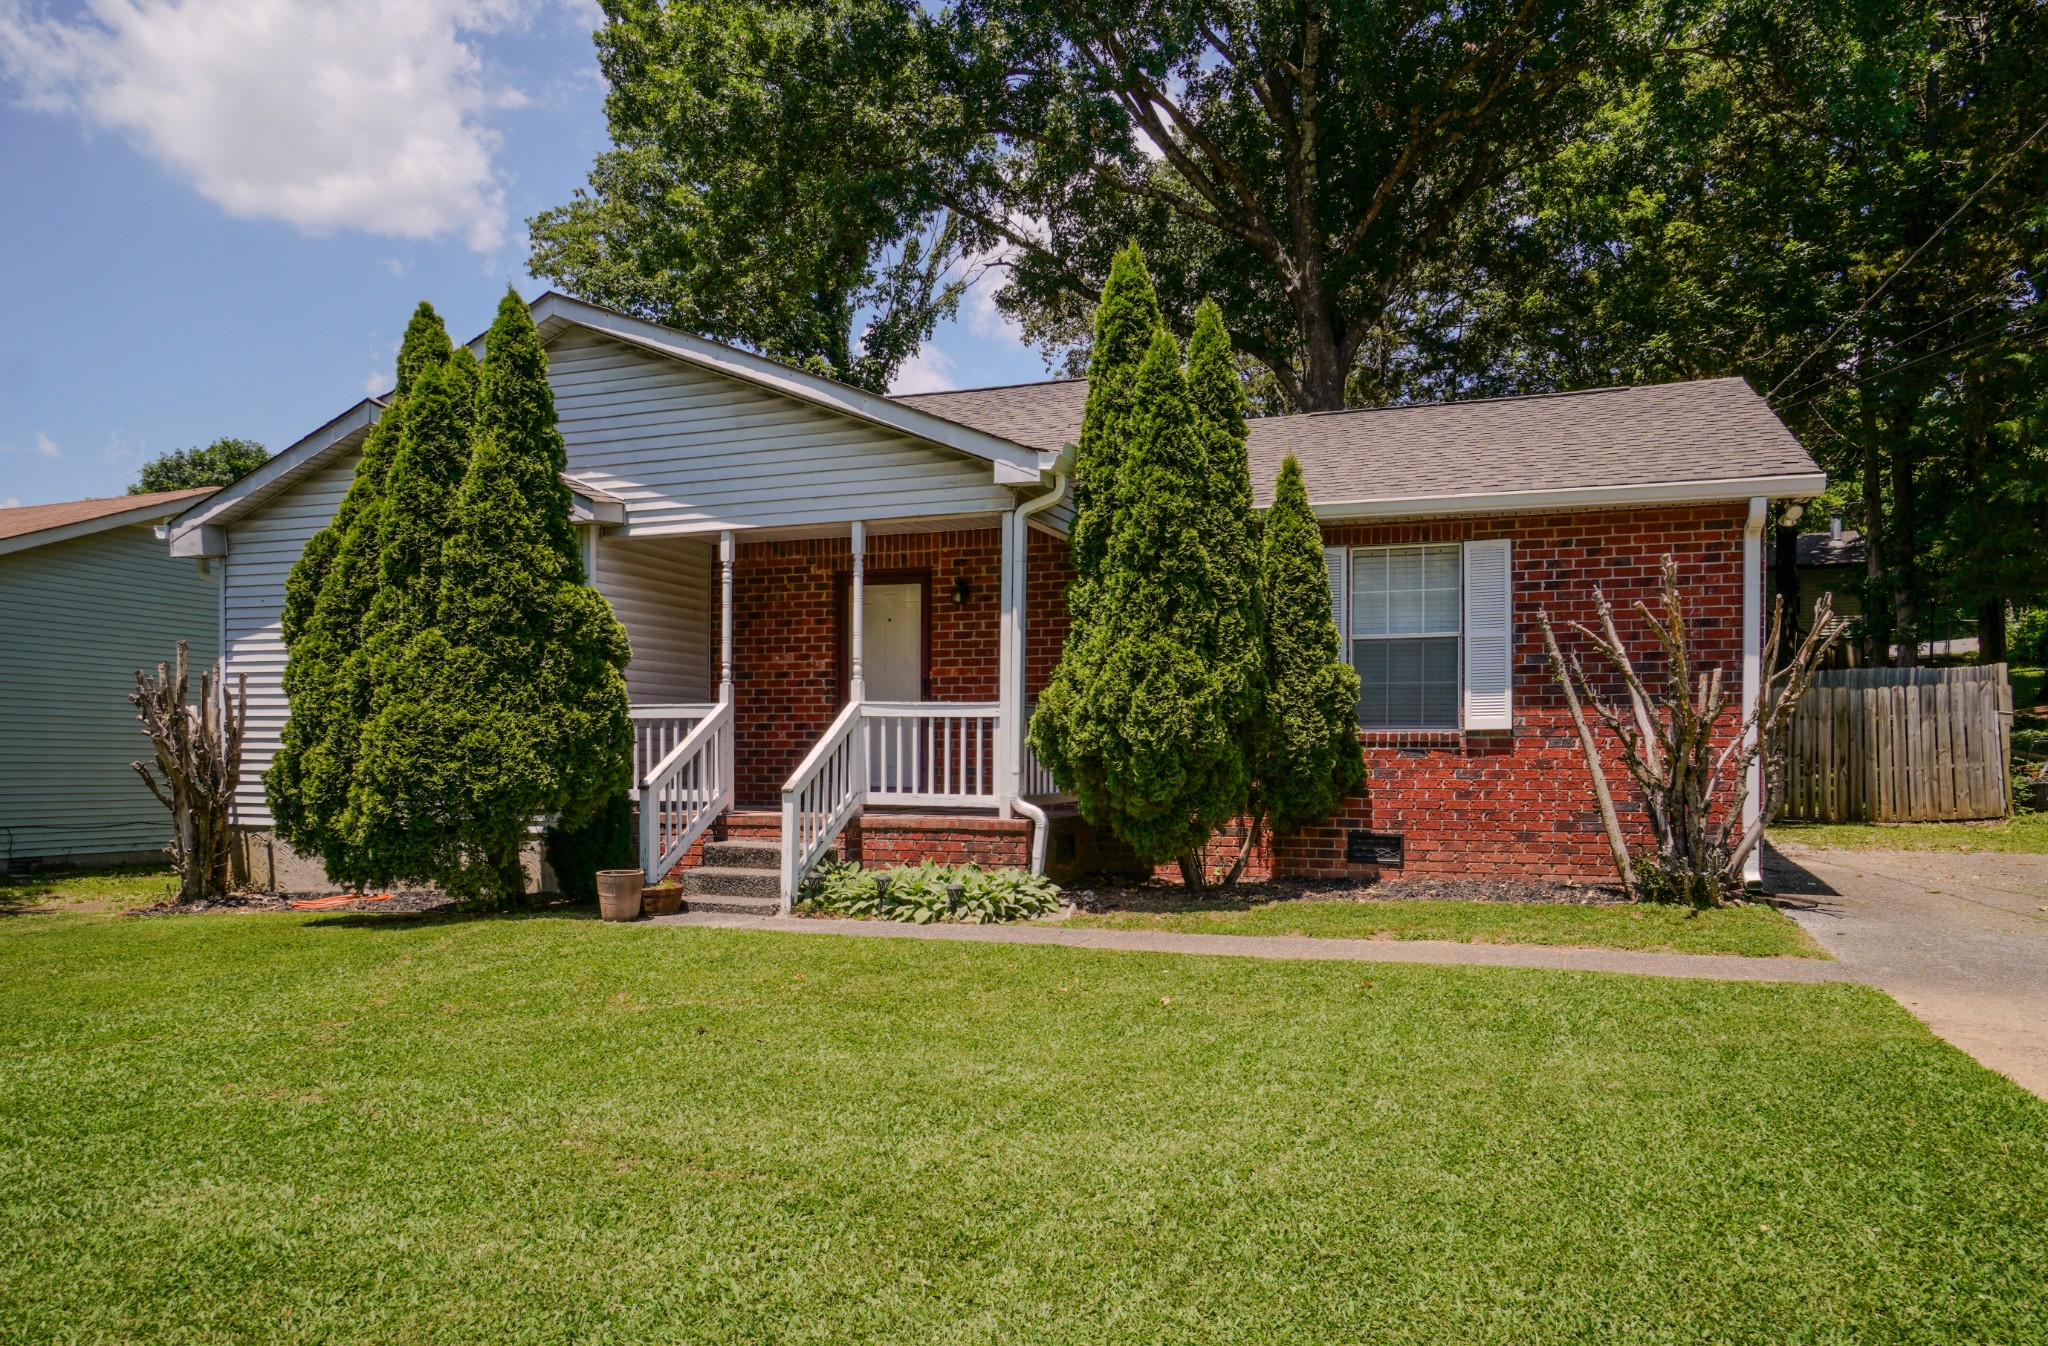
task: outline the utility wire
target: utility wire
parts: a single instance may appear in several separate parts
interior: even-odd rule
[[[1852,388],[1893,374],[1921,363],[1969,346],[1991,344],[2001,337],[2017,342],[2034,335],[2048,333],[2048,322],[2016,332],[1998,332],[1981,334],[1850,382],[1847,386]],[[1815,400],[1820,394],[1815,394],[1797,401],[1783,404],[1776,410],[1787,411]]]
[[[1875,359],[1900,346],[1915,340],[1989,303],[2016,297],[2022,287],[2015,281],[2012,289],[1985,296],[1965,307],[1904,337],[1896,339],[1868,352],[1859,354],[1859,362]],[[1785,395],[1788,398],[1797,398],[1828,383],[1843,371],[1837,370]]]
[[[1863,300],[1851,314],[1840,322],[1783,377],[1766,395],[1767,401],[1775,397],[1780,389],[1803,369],[1807,363],[1880,297],[1894,280],[1917,260],[1922,253],[1993,184],[2000,178],[2011,165],[2048,127],[2048,120],[2044,120],[2027,138],[2007,154],[1990,176],[1977,188],[1897,267]]]

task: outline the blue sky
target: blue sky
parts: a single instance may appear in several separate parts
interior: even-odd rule
[[[582,0],[307,0],[0,0],[0,169],[10,189],[0,211],[0,508],[122,493],[148,456],[233,434],[280,449],[388,381],[396,339],[417,300],[432,300],[460,338],[481,330],[508,280],[530,297],[542,287],[525,274],[524,218],[568,198],[605,142],[601,82],[588,36],[599,15]],[[1002,324],[990,302],[994,273],[898,379],[904,390],[1043,378],[1045,365]]]

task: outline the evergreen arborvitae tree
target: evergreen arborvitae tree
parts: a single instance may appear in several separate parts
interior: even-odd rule
[[[437,625],[445,540],[467,469],[475,426],[479,370],[469,350],[457,346],[444,364],[424,366],[415,378],[398,417],[397,448],[385,477],[378,563],[379,584],[367,615],[365,643],[343,664],[348,704],[368,708],[341,830],[351,850],[374,882],[431,874],[442,868],[460,840],[446,829],[449,821],[441,802],[404,774],[415,758],[405,744],[423,687],[413,664],[414,642]]]
[[[1150,864],[1176,857],[1190,886],[1205,882],[1200,852],[1217,828],[1241,811],[1247,791],[1244,727],[1219,666],[1224,625],[1208,541],[1210,468],[1175,341],[1159,328],[1135,380],[1129,434],[1123,446],[1115,530],[1102,569],[1093,630],[1069,647],[1047,697],[1055,711],[1045,726],[1033,725],[1035,744],[1057,723],[1064,736],[1062,782],[1074,790],[1081,812],[1095,825],[1108,827]]]
[[[430,305],[422,301],[409,322],[398,353],[395,390],[386,409],[367,437],[349,489],[331,522],[311,539],[288,577],[281,626],[287,657],[283,681],[289,708],[278,751],[265,777],[266,793],[279,835],[300,851],[320,855],[331,880],[356,887],[383,878],[350,847],[341,824],[355,770],[359,730],[371,707],[351,693],[343,665],[363,646],[369,609],[379,584],[384,482],[396,451],[405,401],[421,369],[446,362],[452,347],[441,320]]]
[[[425,877],[463,900],[499,900],[521,892],[520,850],[536,817],[552,814],[572,829],[631,782],[631,732],[623,670],[630,654],[625,633],[606,603],[586,583],[561,473],[566,464],[540,341],[524,302],[508,291],[491,329],[478,391],[474,442],[444,548],[437,622],[410,641],[399,680],[404,696],[374,723],[376,741],[365,744],[365,791],[383,796],[382,806],[445,839]]]
[[[1037,706],[1030,732],[1041,761],[1063,783],[1083,773],[1083,760],[1070,755],[1069,745],[1082,742],[1068,717],[1082,706],[1077,680],[1085,663],[1077,652],[1093,645],[1100,621],[1094,598],[1115,525],[1117,474],[1130,433],[1137,371],[1161,326],[1159,307],[1139,250],[1133,245],[1116,254],[1096,312],[1083,423],[1077,442],[1074,472],[1074,513],[1068,549],[1076,574],[1067,591],[1070,627],[1062,662]]]
[[[1275,835],[1286,835],[1332,816],[1344,800],[1362,790],[1364,766],[1356,726],[1359,679],[1343,655],[1332,611],[1321,537],[1295,458],[1284,458],[1263,527],[1260,580],[1267,626],[1267,696],[1255,765],[1255,806]]]
[[[1106,559],[1116,525],[1120,467],[1130,433],[1136,375],[1161,325],[1160,309],[1140,250],[1132,243],[1115,256],[1097,308],[1088,368],[1088,389],[1074,470],[1074,518],[1069,545],[1077,577],[1068,601],[1078,621]]]
[[[1246,731],[1239,742],[1249,742],[1265,696],[1264,621],[1259,582],[1259,526],[1251,489],[1245,393],[1220,310],[1211,300],[1199,305],[1188,351],[1187,377],[1195,430],[1206,460],[1206,502],[1210,518],[1203,539],[1210,555],[1212,588],[1219,613],[1215,667],[1223,680],[1231,720]]]

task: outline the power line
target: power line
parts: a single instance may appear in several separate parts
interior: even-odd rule
[[[1904,337],[1893,340],[1875,349],[1858,355],[1859,362],[1872,360],[1954,321],[1988,303],[2016,297],[2021,288],[2016,280],[2012,289],[1985,296],[1961,309]],[[1842,371],[1837,370],[1787,394],[1787,398],[1797,398],[1828,383]]]
[[[2048,127],[2048,120],[2044,120],[2036,130],[2010,152],[1986,180],[1965,199],[1954,212],[1868,295],[1849,316],[1841,321],[1766,394],[1766,400],[1774,398],[1780,389],[1795,376],[1850,323],[1856,320],[1889,286],[1904,271],[1958,218],[1970,207],[1979,196],[1998,180],[2011,165]]]
[[[2016,342],[2028,337],[2048,332],[2048,323],[2044,323],[2016,332],[2002,332],[1984,333],[1916,358],[1852,381],[1847,386],[1853,388],[1886,377],[1913,366],[1966,347],[1993,343],[2000,337]],[[1819,394],[1787,403],[1777,408],[1781,413],[1815,400]]]

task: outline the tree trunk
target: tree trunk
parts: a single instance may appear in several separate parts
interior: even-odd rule
[[[1177,859],[1184,887],[1191,891],[1201,891],[1207,887],[1206,876],[1202,856],[1196,851],[1187,851]]]
[[[1865,549],[1864,637],[1866,666],[1878,667],[1890,665],[1889,621],[1882,600],[1884,575],[1883,544],[1885,533],[1883,510],[1883,488],[1877,444],[1878,428],[1874,407],[1867,394],[1861,399],[1862,452],[1863,538]]]
[[[1231,867],[1220,882],[1223,887],[1233,887],[1241,877],[1248,864],[1249,859],[1255,847],[1262,828],[1262,811],[1255,811],[1248,817],[1245,835],[1237,855]]]
[[[1779,525],[1775,532],[1775,575],[1778,595],[1783,601],[1784,618],[1781,658],[1789,659],[1799,646],[1803,617],[1797,556],[1798,527]]]
[[[1349,370],[1326,297],[1317,292],[1295,303],[1296,319],[1302,342],[1298,410],[1303,412],[1344,410]]]
[[[2007,615],[2005,602],[2000,599],[1979,604],[1977,612],[1977,628],[1979,644],[1978,664],[1989,665],[2007,662],[2008,655]]]
[[[1893,513],[1891,521],[1893,600],[1899,667],[1917,667],[1919,663],[1920,617],[1918,601],[1917,568],[1914,552],[1916,530],[1913,463],[1901,445],[1894,445],[1892,460]]]

